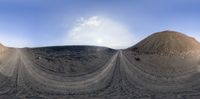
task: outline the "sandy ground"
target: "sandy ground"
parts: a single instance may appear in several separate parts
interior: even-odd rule
[[[199,57],[191,57],[195,59],[187,58],[177,57],[169,58],[161,56],[160,57],[152,55],[142,56],[144,55],[137,56],[127,51],[123,51],[121,50],[117,51],[110,49],[98,47],[50,47],[46,48],[20,49],[8,49],[5,53],[0,55],[0,99],[25,99],[23,98],[31,99],[69,99],[117,99],[196,99],[200,98],[200,75],[198,69],[197,69],[200,64]],[[168,61],[161,62],[157,64],[150,64],[159,59],[168,59]],[[183,64],[173,63],[174,59],[181,62]],[[134,59],[139,56],[140,60]],[[174,67],[173,64],[177,64]]]

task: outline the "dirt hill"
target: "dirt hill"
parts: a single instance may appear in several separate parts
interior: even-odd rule
[[[151,54],[168,55],[182,55],[193,54],[199,52],[200,52],[200,43],[196,40],[193,38],[181,33],[173,31],[161,31],[163,32],[158,32],[151,35],[134,46],[129,48],[128,50],[131,50],[138,53],[139,54]]]
[[[5,46],[0,43],[0,53],[4,51],[5,50]]]

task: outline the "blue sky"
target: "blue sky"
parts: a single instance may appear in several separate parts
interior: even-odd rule
[[[200,41],[200,0],[132,0],[0,0],[0,42],[7,46],[22,47],[46,46],[61,45],[86,45],[89,43],[93,43],[90,45],[95,45],[106,46],[115,48],[124,48],[133,45],[140,40],[151,34],[155,32],[166,30],[173,30],[177,31],[182,32],[188,35],[193,36]],[[95,21],[100,20],[99,23],[102,23],[102,26],[91,26],[90,21]],[[77,28],[81,28],[78,33],[71,32]],[[75,39],[70,38],[72,34],[79,37],[78,38],[73,36]],[[96,33],[95,29],[96,30],[104,32],[105,33]],[[84,33],[89,31],[94,34]],[[87,42],[85,42],[89,34],[89,38]],[[80,42],[75,42],[76,38]],[[121,47],[120,46],[115,44],[121,44]],[[113,44],[105,43],[109,42]],[[118,43],[123,42],[125,43]]]

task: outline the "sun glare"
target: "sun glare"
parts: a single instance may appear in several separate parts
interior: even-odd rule
[[[76,21],[74,26],[73,27],[67,34],[67,38],[68,39],[64,38],[66,43],[70,45],[89,45],[104,46],[114,48],[124,48],[130,46],[134,43],[133,34],[129,32],[127,28],[123,25],[116,21],[114,21],[108,18],[97,16],[92,16],[94,17],[86,18],[81,18]]]

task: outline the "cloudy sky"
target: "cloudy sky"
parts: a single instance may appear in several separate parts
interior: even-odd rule
[[[125,48],[133,45],[137,42],[149,35],[155,32],[166,30],[172,30],[182,32],[188,35],[193,36],[200,41],[200,12],[200,0],[131,0],[0,0],[0,42],[7,46],[20,47],[52,46],[59,45],[90,45],[105,46],[115,48]]]

